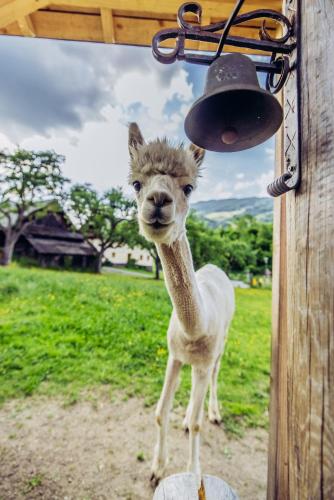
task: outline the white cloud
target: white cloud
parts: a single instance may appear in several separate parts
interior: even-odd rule
[[[267,189],[267,185],[272,181],[274,177],[274,173],[272,169],[251,180],[239,181],[234,184],[233,190],[240,195],[245,196],[268,196]]]
[[[13,78],[2,82],[2,86],[12,90],[9,109],[15,133],[4,122],[0,134],[0,148],[13,148],[18,136],[22,147],[34,149],[50,148],[67,157],[63,173],[74,182],[89,182],[101,191],[120,184],[129,192],[133,190],[127,186],[128,165],[127,122],[137,121],[146,140],[166,135],[175,142],[183,138],[183,120],[196,97],[193,84],[195,80],[190,65],[162,65],[153,60],[150,49],[42,41],[24,41],[26,49],[23,58],[20,42],[8,40],[2,54],[10,66]],[[273,174],[269,167],[273,165],[274,149],[270,141],[259,153],[259,160],[245,167],[238,159],[238,154],[229,159],[211,153],[192,201],[207,199],[266,195],[266,184],[273,179]],[[29,75],[35,75],[38,82],[37,88],[33,80],[30,87],[36,91],[38,107],[32,99],[31,91],[26,92],[26,86],[14,86],[11,81],[30,81]],[[32,101],[19,115],[16,110],[22,99],[25,103]],[[253,167],[259,171],[268,170],[254,179],[250,178]],[[44,93],[45,99],[40,101],[40,88]],[[12,51],[5,58],[6,50],[11,47]],[[34,70],[34,61],[38,61],[37,67],[38,71]],[[59,89],[57,77],[61,79],[62,84]],[[49,81],[56,83],[50,87]]]
[[[128,155],[127,140],[128,134],[127,127],[120,122],[121,113],[119,109],[108,106],[103,111],[105,122],[87,122],[79,134],[73,135],[53,137],[48,138],[36,135],[24,140],[20,146],[29,149],[44,149],[51,148],[66,156],[66,162],[64,166],[64,174],[74,182],[89,182],[101,191],[113,186],[119,185],[127,188],[128,162]]]
[[[265,153],[267,157],[267,159],[271,162],[273,162],[275,159],[275,149],[273,148],[267,148],[269,147],[265,148]]]
[[[144,74],[138,70],[126,72],[119,77],[114,86],[114,96],[116,101],[123,111],[123,121],[131,121],[133,118],[132,110],[135,105],[139,106],[138,119],[142,130],[146,139],[152,139],[159,135],[170,135],[175,134],[184,118],[182,110],[184,105],[189,105],[194,100],[193,91],[193,85],[187,81],[187,72],[181,68],[173,76],[168,85],[162,86],[160,80],[158,71],[153,70],[148,74]],[[180,103],[180,110],[168,117],[165,112],[165,106],[176,98]]]

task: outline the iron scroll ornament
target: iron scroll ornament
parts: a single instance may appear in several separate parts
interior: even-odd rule
[[[281,13],[268,9],[259,9],[238,16],[238,14],[245,0],[238,0],[228,20],[201,27],[202,9],[201,5],[196,2],[185,3],[180,6],[177,16],[179,28],[161,30],[152,38],[152,49],[154,57],[161,63],[170,64],[180,60],[194,64],[209,65],[220,56],[225,45],[262,51],[267,52],[270,57],[270,63],[258,61],[254,62],[256,71],[267,73],[266,88],[270,93],[275,94],[281,90],[287,79],[291,70],[295,69],[295,63],[290,67],[290,58],[293,52],[296,53],[297,46],[295,28],[296,21],[293,17],[291,21]],[[298,165],[290,167],[287,172],[272,182],[267,189],[270,196],[278,196],[292,189],[296,189],[300,183],[300,169]],[[262,27],[259,31],[259,39],[248,38],[229,35],[230,28],[254,19],[263,19]],[[185,42],[187,40],[202,41],[219,45],[214,56],[185,52]],[[284,34],[279,38],[273,38],[269,33],[265,23],[266,18],[280,23]],[[175,39],[175,48],[168,52],[160,50],[160,43],[169,39]],[[199,24],[192,24],[185,20],[185,15],[189,12],[193,13],[196,17]]]
[[[225,45],[262,51],[272,56],[269,63],[257,61],[255,65],[257,71],[267,73],[266,89],[273,93],[277,93],[283,86],[290,70],[288,55],[295,49],[296,43],[287,43],[293,33],[293,26],[287,17],[278,12],[268,9],[255,10],[245,14],[237,15],[245,0],[239,0],[229,19],[221,22],[204,26],[192,24],[185,20],[184,15],[189,12],[194,13],[200,24],[202,16],[202,7],[196,2],[182,4],[178,11],[177,20],[180,27],[163,29],[156,33],[152,40],[152,49],[154,57],[161,63],[170,64],[178,60],[196,64],[209,65],[220,55]],[[264,19],[262,26],[259,32],[259,40],[255,39],[229,35],[230,28],[254,19]],[[214,55],[198,54],[185,52],[185,43],[186,39],[217,44],[218,48]],[[280,23],[285,33],[281,38],[275,39],[271,37],[265,25],[265,19],[272,19]],[[167,53],[160,48],[161,42],[175,38],[175,48]],[[275,83],[274,75],[280,75]],[[224,30],[221,34],[215,32]]]

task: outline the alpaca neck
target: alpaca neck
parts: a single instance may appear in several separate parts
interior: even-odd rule
[[[205,313],[201,296],[196,279],[191,252],[187,238],[184,234],[179,240],[177,240],[170,245],[164,244],[157,244],[157,249],[163,268],[166,285],[178,318],[185,332],[189,335],[198,335],[205,331],[206,325]]]

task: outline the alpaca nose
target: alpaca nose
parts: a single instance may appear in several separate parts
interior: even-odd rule
[[[172,199],[169,194],[165,191],[156,191],[149,193],[147,197],[147,200],[152,203],[155,207],[160,208],[164,207],[164,206],[169,204],[172,203]]]

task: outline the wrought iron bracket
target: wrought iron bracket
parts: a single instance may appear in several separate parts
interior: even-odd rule
[[[259,61],[255,61],[256,71],[267,73],[266,88],[272,93],[276,93],[283,87],[290,70],[289,56],[296,47],[296,41],[290,41],[294,33],[294,23],[281,13],[268,9],[255,10],[238,16],[238,13],[245,0],[238,0],[228,20],[205,26],[200,25],[202,17],[202,7],[195,2],[181,4],[177,16],[179,28],[161,30],[153,37],[152,44],[153,55],[160,63],[170,64],[178,60],[183,60],[190,63],[205,65],[210,65],[215,59],[221,55],[225,45],[242,48],[262,51],[271,56],[269,63]],[[259,39],[248,38],[229,35],[230,29],[233,27],[255,19],[263,19],[262,27],[259,31]],[[199,54],[186,52],[185,43],[186,39],[211,43],[219,45],[214,55]],[[284,33],[281,38],[274,39],[270,34],[265,24],[265,19],[272,19],[281,24]],[[171,51],[167,52],[160,47],[161,42],[170,39],[175,39],[175,48]],[[185,14],[190,12],[195,15],[199,24],[192,24],[185,20]]]
[[[300,0],[288,0],[286,3],[286,16],[291,19],[294,25],[294,32],[292,37],[296,46],[290,56],[290,62],[291,68],[289,72],[284,86],[283,103],[284,114],[283,129],[283,140],[282,149],[283,161],[285,173],[268,185],[267,190],[268,194],[275,197],[279,196],[293,189],[298,189],[301,181],[301,174],[300,143],[301,136],[300,125],[301,122],[300,117],[300,69],[297,63],[298,59],[298,46],[296,41],[301,39],[300,34]]]

